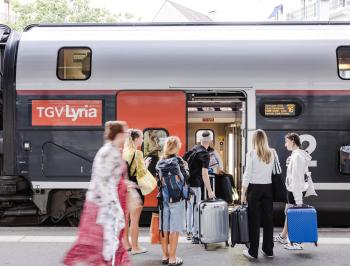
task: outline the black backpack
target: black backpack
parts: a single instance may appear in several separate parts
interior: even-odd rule
[[[187,160],[190,175],[189,178],[190,180],[192,169],[192,165],[199,153],[206,152],[208,152],[204,147],[200,145],[197,145],[194,147],[183,156],[183,158],[186,162]]]

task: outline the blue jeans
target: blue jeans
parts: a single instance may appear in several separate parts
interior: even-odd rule
[[[198,237],[199,229],[199,222],[198,211],[196,211],[197,208],[199,208],[199,203],[201,200],[201,188],[199,187],[191,187],[192,190],[196,196],[196,204],[195,208],[193,208],[194,202],[194,196],[192,195],[189,202],[188,201],[187,210],[187,233],[193,233],[191,234],[195,237]],[[193,209],[195,210],[194,214],[193,213]],[[193,221],[193,217],[194,219],[194,224]]]

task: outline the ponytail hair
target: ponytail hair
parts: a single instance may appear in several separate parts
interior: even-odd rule
[[[284,137],[286,138],[293,142],[297,147],[301,148],[301,143],[299,135],[296,133],[289,133]]]
[[[124,146],[125,149],[129,149],[136,150],[137,148],[135,144],[135,140],[143,135],[142,131],[138,129],[136,129],[130,128],[132,129],[128,129],[127,133],[128,135],[125,143]]]

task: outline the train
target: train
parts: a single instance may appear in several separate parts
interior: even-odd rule
[[[232,174],[239,193],[245,162],[245,154],[251,147],[252,132],[260,127],[267,132],[270,144],[279,153],[284,175],[286,170],[285,163],[289,153],[284,146],[284,135],[290,131],[300,134],[303,148],[313,157],[309,166],[318,196],[306,198],[306,202],[317,209],[320,226],[350,226],[350,22],[251,23],[143,23],[109,24],[49,24],[29,25],[21,32],[17,32],[4,25],[0,26],[1,117],[0,168],[0,224],[35,224],[67,222],[73,226],[78,224],[90,178],[93,158],[103,141],[104,122],[111,120],[126,120],[130,128],[138,128],[144,131],[144,143],[142,147],[145,156],[151,156],[153,164],[157,161],[165,138],[170,135],[179,136],[183,145],[180,153],[183,154],[197,142],[203,130],[210,131],[214,139],[213,144],[223,159],[225,172]],[[146,222],[150,213],[156,209],[156,190],[146,197],[142,222]],[[275,204],[276,224],[283,222],[283,204]],[[149,170],[154,173],[154,164]]]

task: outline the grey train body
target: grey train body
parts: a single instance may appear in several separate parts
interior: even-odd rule
[[[350,24],[343,23],[277,24],[248,24],[176,24],[64,25],[42,25],[29,27],[21,34],[0,26],[0,48],[2,104],[3,135],[0,184],[0,223],[15,224],[18,220],[26,224],[41,223],[47,219],[56,222],[66,219],[72,224],[77,224],[90,177],[94,155],[103,142],[103,122],[118,119],[118,94],[122,91],[182,91],[187,95],[238,93],[244,96],[245,107],[241,110],[244,127],[240,168],[244,168],[244,154],[250,147],[252,132],[259,127],[266,130],[272,147],[276,148],[283,163],[288,155],[284,147],[284,134],[292,131],[304,135],[303,148],[309,148],[314,162],[310,167],[319,197],[305,200],[319,209],[320,225],[335,225],[350,226],[349,219],[332,219],[334,215],[350,215],[350,176],[339,172],[339,147],[350,144],[350,80],[341,79],[338,74],[337,51],[339,47],[350,47]],[[102,109],[101,123],[97,126],[33,126],[32,108],[35,100],[99,101]],[[91,51],[91,74],[87,80],[62,80],[57,77],[58,55],[61,48],[88,47]],[[291,117],[270,117],[263,114],[266,103],[285,103],[296,103],[299,113]],[[277,205],[275,210],[281,212],[283,206]]]

